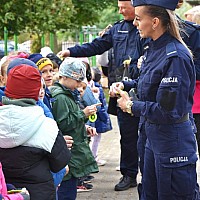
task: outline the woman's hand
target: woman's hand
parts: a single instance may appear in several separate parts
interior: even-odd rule
[[[118,92],[120,96],[120,97],[117,101],[119,107],[120,107],[123,112],[126,112],[127,106],[127,102],[130,101],[130,98],[127,92],[123,91],[119,89],[116,89]]]
[[[118,90],[123,90],[124,88],[124,84],[121,82],[116,82],[112,84],[110,88],[109,93],[110,97],[117,97],[118,93],[119,94]]]

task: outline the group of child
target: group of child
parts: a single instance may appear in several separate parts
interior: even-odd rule
[[[107,106],[103,90],[100,83],[101,75],[101,71],[96,67],[91,69],[87,58],[67,58],[63,61],[50,51],[45,57],[41,53],[29,54],[22,52],[16,52],[6,58],[1,66],[0,85],[0,95],[1,101],[0,114],[9,115],[4,106],[7,105],[8,111],[16,112],[16,119],[15,125],[18,127],[10,130],[15,136],[7,134],[5,137],[5,126],[0,126],[0,139],[4,138],[6,144],[5,146],[3,140],[0,146],[0,151],[3,152],[9,157],[11,152],[24,163],[19,164],[11,163],[11,159],[0,156],[6,180],[14,184],[18,187],[26,187],[30,194],[31,199],[39,199],[43,195],[41,199],[76,199],[77,191],[88,191],[92,189],[92,185],[85,184],[95,178],[89,174],[98,172],[98,165],[104,165],[105,161],[101,161],[97,156],[98,147],[101,137],[101,133],[106,132],[112,129],[111,122],[107,110]],[[43,174],[46,178],[44,182],[49,182],[48,195],[47,193],[38,195],[37,186],[43,186],[37,177],[43,171],[37,166],[42,167],[37,159],[29,159],[36,157],[38,148],[44,150],[43,155],[44,162],[41,161],[51,173],[51,180],[48,173],[48,175]],[[20,168],[27,173],[31,172],[34,178],[25,176],[19,177],[13,174],[10,169],[12,167],[16,173]],[[32,128],[32,134],[23,137],[24,130],[28,131],[29,126],[38,128]],[[18,153],[18,148],[22,150],[25,146],[27,152],[26,157],[21,155],[21,150]],[[10,143],[10,138],[24,141]],[[98,116],[94,121],[87,120],[91,116]],[[39,128],[44,128],[42,137]],[[31,148],[35,148],[30,156]],[[29,115],[32,122],[29,121],[27,115]],[[1,120],[7,119],[3,115]],[[54,186],[52,187],[52,181],[54,179]],[[46,142],[42,141],[46,136]],[[59,151],[63,147],[62,153]],[[71,149],[69,153],[67,147]],[[47,128],[43,127],[46,123]],[[61,145],[65,144],[65,148]],[[31,184],[35,184],[34,188]],[[17,114],[21,115],[18,118]],[[62,140],[59,136],[62,135]],[[25,169],[22,165],[25,164]],[[23,114],[27,117],[21,116]],[[41,115],[41,109],[43,114]]]

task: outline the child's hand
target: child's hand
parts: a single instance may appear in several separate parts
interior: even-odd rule
[[[93,93],[99,93],[99,88],[97,87],[92,87],[91,89]]]
[[[66,174],[65,174],[66,176],[69,172],[69,166],[68,165],[64,168],[66,168]]]
[[[88,116],[95,114],[97,111],[96,105],[90,105],[92,106],[88,106],[84,109],[83,110],[84,114],[85,112],[86,117],[90,117]]]
[[[96,128],[92,127],[88,125],[86,125],[86,130],[88,135],[92,137],[96,135],[98,135],[96,131]]]
[[[71,149],[74,142],[72,137],[68,135],[64,135],[66,136],[63,136],[66,142],[66,144],[69,150]]]

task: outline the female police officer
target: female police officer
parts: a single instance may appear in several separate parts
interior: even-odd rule
[[[125,112],[146,118],[145,129],[147,137],[143,177],[143,188],[141,200],[176,200],[180,199],[189,200],[200,199],[198,188],[196,170],[196,163],[197,159],[195,138],[188,115],[191,111],[192,106],[195,81],[195,71],[191,54],[189,50],[181,39],[173,11],[176,7],[178,0],[167,0],[163,1],[151,0],[134,0],[135,12],[136,16],[134,23],[138,29],[142,38],[151,38],[149,45],[144,57],[138,82],[134,81],[132,85],[124,84],[125,90],[137,83],[138,94],[140,101],[134,100],[131,102],[127,94],[118,89],[116,90],[120,93],[121,97],[118,101],[120,108]]]

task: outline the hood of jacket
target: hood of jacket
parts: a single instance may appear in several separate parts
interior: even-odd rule
[[[54,83],[54,86],[51,86],[49,89],[51,93],[52,96],[54,97],[59,94],[64,94],[72,96],[70,89],[69,89],[65,87],[61,84],[58,82]]]
[[[56,122],[52,119],[45,116],[42,108],[38,106],[31,106],[25,107],[14,105],[4,105],[0,107],[0,148],[11,148],[19,146],[26,146],[40,148],[45,150],[51,152],[57,136],[58,134],[58,128]]]

